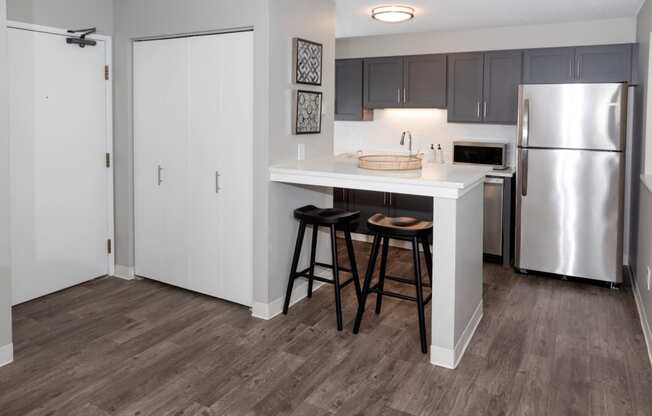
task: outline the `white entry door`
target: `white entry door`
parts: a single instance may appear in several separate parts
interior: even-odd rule
[[[96,46],[81,47],[67,43],[63,33],[50,33],[19,28],[9,28],[10,144],[12,280],[13,304],[21,303],[110,273],[112,257],[109,253],[109,240],[112,235],[112,199],[110,195],[112,170],[106,165],[106,155],[110,150],[110,109],[107,104],[107,81],[104,74],[107,61],[107,44],[99,39]]]

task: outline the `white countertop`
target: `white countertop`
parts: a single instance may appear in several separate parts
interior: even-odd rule
[[[327,158],[287,162],[270,167],[270,180],[278,182],[295,183],[299,184],[392,192],[450,198],[458,198],[468,190],[482,182],[487,175],[492,175],[491,167],[444,164],[436,164],[424,163],[422,170],[406,171],[378,171],[359,168],[357,157],[331,157]]]

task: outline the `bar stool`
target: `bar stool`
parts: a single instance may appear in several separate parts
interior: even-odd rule
[[[433,227],[432,222],[425,221],[409,217],[392,218],[381,214],[376,214],[368,219],[368,227],[374,234],[374,238],[372,248],[353,331],[354,334],[358,334],[365,309],[366,300],[369,293],[377,293],[375,313],[380,315],[383,295],[405,300],[417,302],[421,348],[423,354],[427,353],[427,338],[425,324],[425,307],[433,295],[429,294],[424,300],[423,291],[423,286],[432,288],[432,257],[429,244],[429,238]],[[405,278],[386,275],[389,244],[390,239],[410,241],[412,245],[415,280],[413,281]],[[414,285],[416,289],[416,297],[384,290],[385,279],[401,283]],[[422,283],[420,260],[419,243],[423,245],[430,283]],[[371,282],[381,242],[382,248],[380,270],[378,283],[371,288]]]
[[[343,328],[342,321],[341,290],[353,281],[359,303],[361,291],[351,236],[350,225],[359,218],[360,212],[351,212],[336,208],[322,209],[309,205],[294,210],[294,217],[300,221],[299,227],[283,309],[283,313],[287,315],[295,278],[303,277],[308,279],[308,298],[312,297],[313,280],[334,285],[336,309],[337,328],[340,332]],[[315,261],[318,231],[319,227],[326,227],[330,229],[331,242],[332,264],[326,264]],[[307,225],[312,225],[312,241],[309,267],[302,271],[297,271],[302,246]],[[351,268],[347,269],[339,266],[337,258],[337,241],[336,230],[344,230],[345,239]],[[325,279],[314,275],[315,265],[333,269],[333,280]],[[342,283],[338,280],[340,270],[351,272],[352,278]]]

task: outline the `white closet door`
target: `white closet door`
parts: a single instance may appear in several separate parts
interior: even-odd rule
[[[189,281],[194,290],[245,305],[252,305],[253,258],[253,32],[238,33],[196,37],[189,39],[189,143],[189,183],[191,207],[190,227],[191,241],[189,248]]]
[[[106,82],[104,78],[106,59],[105,42],[98,41],[97,46],[83,48],[66,44],[64,36],[12,28],[8,30],[10,106],[10,135],[12,279],[13,305],[107,274],[108,270],[107,240],[111,222],[108,216],[108,199],[109,171],[104,163],[108,137]]]
[[[134,102],[135,228],[135,271],[137,275],[188,288],[187,258],[188,212],[187,142],[188,138],[188,96],[187,89],[188,67],[188,39],[170,39],[134,43]]]

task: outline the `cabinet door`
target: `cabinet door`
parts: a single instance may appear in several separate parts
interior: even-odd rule
[[[580,82],[631,82],[632,45],[628,44],[622,44],[620,45],[592,46],[576,48],[576,80]]]
[[[362,59],[336,60],[335,90],[335,121],[363,121],[370,120],[373,113],[363,108],[363,72],[364,68]]]
[[[446,55],[423,55],[419,56],[410,56],[404,58],[404,97],[403,95],[404,106],[408,108],[446,108],[446,95],[447,91],[446,86]]]
[[[352,211],[360,211],[360,218],[359,223],[355,230],[356,233],[368,234],[370,233],[367,227],[367,220],[373,215],[378,213],[387,214],[387,194],[383,192],[356,190],[349,190],[349,209]]]
[[[190,191],[190,226],[192,238],[189,245],[189,289],[248,306],[252,305],[253,281],[253,129],[253,37],[251,31],[189,38],[189,123],[190,139],[188,168],[190,172],[187,186]]]
[[[137,275],[182,287],[188,287],[187,260],[187,210],[189,195],[187,184],[187,143],[188,137],[187,86],[188,72],[187,57],[188,51],[187,38],[141,42],[135,42],[134,47],[134,217],[135,223],[135,271]]]
[[[484,87],[483,118],[484,122],[488,123],[507,124],[516,124],[517,118],[518,86],[521,82],[522,70],[522,51],[500,51],[486,53],[484,59]]]
[[[340,188],[333,188],[333,207],[338,209],[349,210],[348,203],[348,194],[349,190]]]
[[[528,84],[566,83],[574,81],[574,64],[575,48],[545,48],[541,49],[526,50],[524,53],[523,66],[523,83]]]
[[[453,54],[448,56],[448,122],[478,122],[482,121],[481,107],[483,88],[483,53],[464,53],[462,54]]]
[[[390,209],[390,215],[394,217],[412,217],[423,220],[432,221],[433,219],[433,198],[425,196],[392,193],[389,197]]]
[[[389,58],[379,58],[365,59],[364,64],[364,104],[366,108],[397,108],[403,106],[402,99],[403,77],[403,57],[391,57]]]

